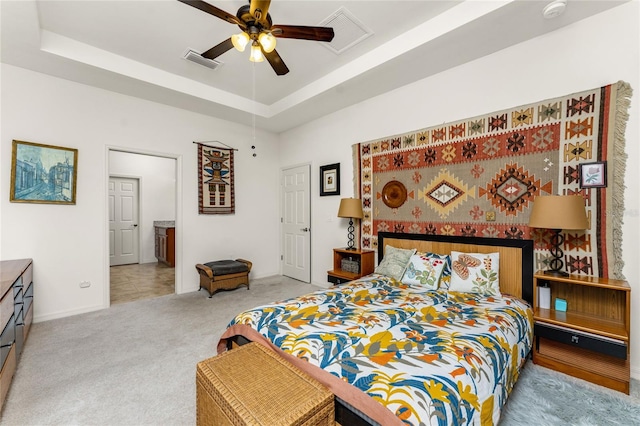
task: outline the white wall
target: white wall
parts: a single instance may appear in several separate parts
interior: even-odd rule
[[[158,262],[155,256],[155,233],[153,222],[161,220],[175,220],[176,204],[176,159],[116,151],[110,151],[108,165],[110,176],[138,178],[140,183],[139,194],[139,215],[138,226],[141,241],[139,250],[140,256],[140,263]]]
[[[640,158],[639,129],[640,68],[638,63],[640,14],[638,2],[632,2],[560,30],[529,41],[367,101],[304,125],[281,135],[281,167],[311,161],[315,175],[322,164],[341,162],[341,197],[319,197],[317,183],[312,184],[312,251],[314,258],[312,282],[326,284],[326,271],[332,268],[332,247],[345,246],[347,221],[335,219],[340,198],[353,196],[353,169],[351,145],[357,143],[431,126],[606,85],[621,80],[629,82],[634,90],[626,134],[629,159],[626,176],[626,211],[624,229],[624,272],[632,287],[632,339],[631,356],[632,374],[640,379],[640,284],[637,279],[640,275],[640,267],[633,243],[640,240],[640,168],[635,166]]]
[[[249,127],[71,82],[3,64],[1,69],[2,109],[0,136],[1,240],[0,249],[3,259],[31,257],[34,261],[35,301],[34,321],[40,321],[108,307],[107,170],[107,147],[112,146],[177,158],[178,183],[176,221],[176,288],[179,293],[198,290],[198,277],[194,265],[200,262],[231,257],[242,257],[254,261],[253,278],[279,273],[279,179],[277,137],[269,132],[258,132],[256,141],[258,156],[252,157],[252,133]],[[78,148],[77,205],[59,205],[10,203],[8,198],[12,139]],[[198,215],[197,158],[195,140],[218,140],[240,149],[235,153],[236,215]],[[79,283],[86,280],[92,283],[89,288],[80,288]]]

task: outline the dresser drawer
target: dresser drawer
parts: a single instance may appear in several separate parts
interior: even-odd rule
[[[0,302],[0,329],[4,329],[9,320],[9,318],[13,315],[14,311],[14,301],[13,292],[10,290]]]
[[[23,294],[22,291],[22,287],[18,287],[17,290],[14,286],[13,297],[13,304],[15,307],[16,312],[18,309],[18,305],[22,310],[22,305],[24,302]]]
[[[33,279],[33,262],[32,264],[31,262],[25,271],[22,275],[22,281],[24,286],[27,286],[31,284]]]
[[[593,351],[608,355],[621,359],[627,359],[628,350],[625,342],[588,333],[581,332],[567,328],[540,323],[536,323],[534,327],[535,335],[576,347]]]
[[[327,278],[329,282],[335,285],[338,285],[352,281],[349,279],[340,277],[329,274],[328,274]]]
[[[12,346],[15,341],[15,325],[14,320],[12,315],[9,321],[5,328],[0,336],[0,351],[2,363],[3,366],[10,349],[14,346]]]
[[[24,311],[23,316],[24,316],[23,323],[24,321],[23,336],[23,341],[26,341],[28,335],[30,330],[31,325],[33,321],[33,308]]]
[[[13,286],[14,292],[14,296],[15,296],[17,292],[23,288],[23,277],[21,276],[14,282]]]
[[[30,308],[33,302],[33,284],[30,284],[26,290],[24,294],[23,300],[24,306],[24,312],[26,313]]]
[[[16,358],[15,347],[12,345],[6,349],[8,349],[6,358],[3,356],[4,361],[2,367],[0,375],[0,412],[1,410],[6,396],[8,392],[11,382],[13,376],[16,369]],[[4,350],[3,353],[4,356]]]

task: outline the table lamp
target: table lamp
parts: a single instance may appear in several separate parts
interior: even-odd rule
[[[563,258],[563,252],[560,246],[564,243],[564,238],[561,234],[561,230],[583,230],[589,228],[583,197],[579,195],[554,195],[552,196],[539,196],[534,199],[529,221],[528,227],[549,229],[554,233],[551,240],[552,248],[549,250],[553,258],[549,264],[552,269],[544,271],[544,274],[555,276],[568,276],[569,274],[562,270],[564,265]]]
[[[338,213],[338,217],[345,218],[349,218],[348,236],[349,240],[348,243],[347,250],[357,250],[354,246],[354,231],[353,220],[354,218],[361,219],[363,218],[362,204],[360,199],[348,198],[342,198],[340,204]]]

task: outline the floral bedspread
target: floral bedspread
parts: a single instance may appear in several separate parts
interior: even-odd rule
[[[449,292],[444,290],[430,291],[420,285],[410,286],[380,275],[375,274],[346,285],[259,307],[240,314],[229,324],[245,324],[256,330],[285,352],[314,364],[358,388],[389,409],[399,420],[408,425],[474,425],[497,424],[501,411],[532,346],[532,312],[527,303],[511,296],[491,297],[468,293]]]

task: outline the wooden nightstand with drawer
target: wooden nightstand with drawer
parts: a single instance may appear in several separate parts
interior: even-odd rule
[[[534,363],[629,394],[630,372],[629,354],[630,342],[630,287],[627,281],[586,276],[557,277],[539,272],[534,275],[534,329],[535,337],[533,355]],[[549,309],[539,308],[538,287],[550,287],[551,301]],[[554,309],[558,297],[566,302],[566,312]]]
[[[375,266],[374,250],[353,250],[338,248],[333,249],[333,270],[327,271],[328,277],[328,281],[336,285],[342,284],[362,277],[370,274],[374,272]]]

